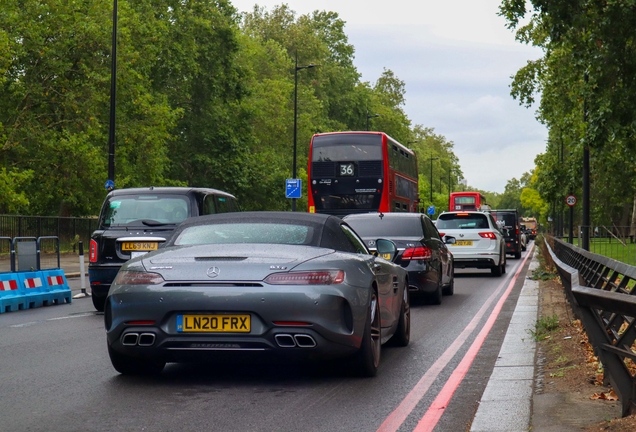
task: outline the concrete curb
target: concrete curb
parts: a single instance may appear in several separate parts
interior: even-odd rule
[[[538,293],[539,282],[525,278],[524,283],[493,371],[481,399],[480,404],[471,426],[470,432],[499,432],[528,431],[531,427],[532,403],[535,369],[535,363],[536,343],[528,331],[535,329],[537,320],[539,301]],[[536,248],[528,270],[528,274],[540,266],[537,257],[538,251]]]

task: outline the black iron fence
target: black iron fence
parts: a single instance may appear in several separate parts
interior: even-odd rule
[[[604,384],[611,384],[621,401],[623,416],[636,413],[636,287],[636,267],[615,260],[610,258],[589,252],[555,238],[548,237],[549,250],[575,313],[580,318],[597,355],[604,367]]]
[[[92,232],[97,228],[97,217],[92,217],[88,218],[70,217],[26,216],[16,215],[0,215],[0,237],[7,237],[11,238],[20,237],[41,237],[54,236],[59,239],[59,248],[61,252],[76,252],[80,240],[86,245],[89,243]],[[10,252],[5,250],[5,243],[0,242],[0,255]]]

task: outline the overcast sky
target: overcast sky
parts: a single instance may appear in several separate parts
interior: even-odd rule
[[[346,23],[345,31],[355,50],[355,64],[364,81],[375,82],[385,67],[392,70],[406,85],[406,112],[413,123],[433,128],[455,144],[455,150],[468,185],[489,191],[503,192],[507,181],[513,177],[519,179],[523,173],[533,169],[535,156],[545,151],[547,131],[535,118],[535,108],[523,108],[510,95],[511,76],[529,60],[541,57],[542,51],[516,42],[513,33],[505,27],[505,20],[497,15],[500,0],[322,0],[318,1],[300,0],[230,0],[239,11],[250,11],[256,3],[271,10],[273,6],[286,2],[299,15],[318,10],[336,11]]]

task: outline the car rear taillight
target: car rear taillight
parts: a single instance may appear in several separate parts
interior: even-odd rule
[[[326,270],[322,271],[305,271],[282,273],[275,273],[268,276],[264,279],[264,282],[275,285],[324,285],[339,284],[343,282],[345,277],[344,271],[340,270]]]
[[[295,327],[304,326],[311,326],[312,324],[308,322],[296,321],[273,321],[273,324],[279,326],[291,326]]]
[[[496,235],[492,232],[480,232],[479,234],[482,238],[493,239],[493,240],[496,239]]]
[[[441,232],[439,233],[440,237],[444,237],[445,235],[446,234]]]
[[[130,321],[125,323],[125,324],[133,326],[144,325],[155,325],[156,321],[152,320],[139,320],[137,321]]]
[[[432,255],[432,251],[429,247],[420,246],[418,247],[405,249],[404,253],[402,255],[401,260],[426,260],[431,259]]]
[[[517,234],[515,235],[519,235],[519,229],[516,229],[515,233]]]
[[[89,251],[89,262],[92,263],[96,263],[98,258],[98,246],[97,242],[93,239],[90,240]]]
[[[165,281],[161,275],[157,273],[148,272],[128,271],[122,271],[120,270],[117,274],[113,283],[120,285],[152,285],[159,284]]]

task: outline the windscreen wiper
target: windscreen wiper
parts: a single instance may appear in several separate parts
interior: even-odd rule
[[[145,219],[141,220],[141,223],[147,226],[159,226],[176,225],[176,223],[163,223],[155,220],[149,219]]]

